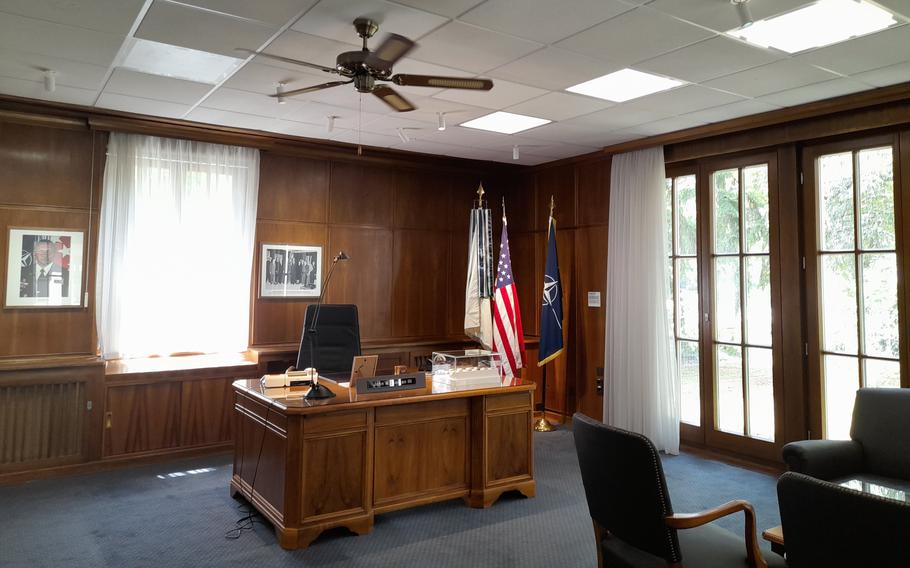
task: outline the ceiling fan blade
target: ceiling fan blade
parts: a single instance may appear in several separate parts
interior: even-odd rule
[[[367,59],[370,64],[378,67],[391,68],[391,66],[416,46],[415,42],[403,36],[396,34],[388,34],[382,43],[374,50],[370,54]]]
[[[246,53],[250,55],[256,55],[262,57],[315,69],[330,73],[338,74],[340,72],[337,69],[316,64],[275,55],[258,52],[243,48],[235,48],[235,51]]]
[[[276,98],[280,97],[282,98],[307,93],[321,90],[333,87],[352,83],[354,81],[334,81],[312,86],[274,94],[268,96]]]
[[[492,89],[494,85],[492,80],[486,79],[434,76],[398,74],[391,77],[391,81],[397,85],[404,86],[430,87],[456,89],[482,90],[486,91]]]
[[[373,89],[372,93],[388,105],[397,111],[402,112],[412,111],[417,108],[393,89],[387,86],[379,86]]]

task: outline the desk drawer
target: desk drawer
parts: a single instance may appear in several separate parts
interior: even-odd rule
[[[490,412],[511,409],[526,409],[530,407],[530,392],[520,392],[500,395],[485,396],[485,411]]]
[[[306,417],[304,423],[304,436],[309,437],[313,435],[357,429],[365,429],[367,422],[366,411],[354,411],[352,412],[335,412]]]
[[[446,400],[381,407],[376,409],[375,421],[377,425],[403,424],[420,421],[432,420],[450,417],[467,416],[469,412],[469,398]]]

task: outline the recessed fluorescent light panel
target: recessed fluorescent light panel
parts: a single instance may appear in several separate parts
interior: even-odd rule
[[[570,87],[565,90],[572,92],[615,102],[622,102],[669,89],[682,85],[682,81],[626,68]]]
[[[498,111],[460,124],[459,126],[496,132],[506,134],[513,134],[552,122],[550,120],[506,112]]]
[[[137,38],[134,42],[121,67],[145,73],[211,84],[216,84],[225,78],[242,63],[241,59],[191,49]]]
[[[750,43],[761,47],[778,49],[792,54],[814,48],[822,47],[885,29],[898,23],[894,15],[882,8],[865,1],[849,0],[820,0],[805,7],[780,15],[755,22],[751,25],[728,31],[728,35],[742,39]]]

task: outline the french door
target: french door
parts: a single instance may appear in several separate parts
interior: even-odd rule
[[[903,304],[900,299],[902,233],[900,223],[894,223],[900,209],[900,192],[895,190],[898,138],[893,134],[806,148],[803,157],[806,270],[810,424],[815,437],[848,439],[856,388],[864,387],[898,387],[907,385],[906,357],[901,337]]]
[[[669,264],[672,278],[672,309],[681,387],[682,439],[771,460],[778,457],[781,437],[782,394],[779,319],[771,316],[780,309],[780,292],[777,217],[777,170],[776,153],[766,153],[702,162],[696,167],[669,167],[667,184]]]

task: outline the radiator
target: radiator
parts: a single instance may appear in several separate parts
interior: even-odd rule
[[[53,460],[58,461],[80,456],[83,452],[83,443],[86,413],[86,382],[64,382],[55,384],[11,385],[0,386],[0,466]]]

